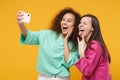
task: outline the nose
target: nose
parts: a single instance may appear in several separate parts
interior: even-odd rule
[[[80,23],[78,26],[79,26],[79,28],[84,26]]]
[[[67,21],[63,20],[65,21],[62,21],[62,25],[63,23],[64,25],[67,24]]]

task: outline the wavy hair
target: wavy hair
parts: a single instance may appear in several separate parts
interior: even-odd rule
[[[50,29],[56,32],[58,36],[61,32],[62,33],[61,27],[61,23],[62,19],[65,14],[70,13],[74,15],[75,17],[75,22],[73,31],[69,39],[71,42],[72,40],[73,45],[72,50],[76,50],[78,45],[77,44],[77,40],[78,32],[77,34],[78,30],[77,27],[78,27],[80,20],[81,16],[78,12],[74,11],[71,7],[67,7],[67,8],[62,9],[53,19],[51,23]]]

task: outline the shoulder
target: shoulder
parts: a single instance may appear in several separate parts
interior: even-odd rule
[[[41,30],[37,32],[45,33],[49,33],[54,31],[51,30]]]
[[[94,46],[100,46],[101,45],[99,41],[95,40],[93,40],[92,42],[91,40],[91,45]]]
[[[89,48],[94,50],[97,51],[101,51],[99,52],[103,51],[103,49],[99,41],[95,40],[93,40],[90,44]]]
[[[56,32],[52,30],[42,30],[38,31],[40,32],[40,37],[43,38],[47,39],[47,37],[50,41],[52,38],[52,40],[56,38]]]
[[[40,34],[47,35],[55,34],[55,32],[51,30],[41,30],[37,32],[40,32]]]

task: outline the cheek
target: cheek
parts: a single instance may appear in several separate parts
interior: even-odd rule
[[[91,33],[91,29],[86,29],[84,33],[86,36],[90,34]]]
[[[69,26],[74,26],[74,24],[76,23],[73,22],[69,23]]]

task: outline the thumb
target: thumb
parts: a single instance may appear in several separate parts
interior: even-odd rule
[[[85,42],[85,37],[83,36],[81,36],[81,40]]]
[[[85,40],[83,35],[82,37],[81,35],[82,40]]]

